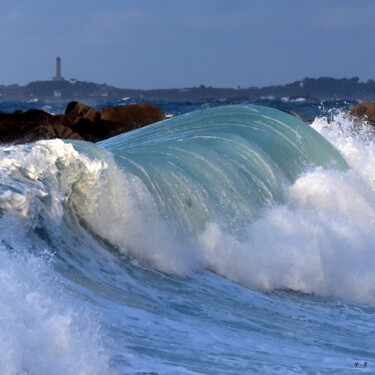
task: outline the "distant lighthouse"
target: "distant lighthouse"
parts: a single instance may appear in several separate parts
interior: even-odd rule
[[[64,80],[64,77],[61,76],[61,59],[62,58],[58,57],[56,59],[56,76],[51,79],[54,81],[60,81]]]

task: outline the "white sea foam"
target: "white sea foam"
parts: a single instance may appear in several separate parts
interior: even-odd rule
[[[318,169],[302,176],[288,189],[289,199],[288,205],[275,207],[265,212],[263,216],[248,227],[245,239],[239,240],[224,232],[215,224],[211,224],[201,236],[201,240],[208,268],[244,285],[264,290],[287,289],[373,303],[375,299],[375,285],[373,277],[375,266],[374,244],[375,240],[375,193],[368,189],[368,185],[353,172],[341,173],[334,171],[325,171]]]
[[[162,216],[151,194],[138,177],[121,172],[110,157],[98,147],[93,145],[87,146],[90,159],[72,146],[61,141],[41,142],[22,152],[22,146],[1,159],[1,166],[9,178],[14,178],[22,171],[21,177],[33,181],[24,191],[18,186],[0,193],[0,206],[7,211],[13,210],[15,215],[33,220],[44,210],[57,223],[61,222],[64,204],[69,204],[95,233],[108,240],[122,252],[143,261],[165,272],[187,276],[200,267],[205,267],[246,286],[263,290],[289,289],[373,303],[375,302],[375,287],[372,275],[375,268],[375,184],[375,170],[372,156],[375,151],[372,141],[350,131],[352,125],[340,117],[340,127],[338,122],[329,123],[323,119],[317,119],[312,125],[340,150],[352,167],[350,171],[325,170],[317,168],[304,173],[291,186],[285,186],[284,204],[265,209],[243,232],[240,238],[224,230],[225,225],[213,217],[201,231],[197,238],[181,239],[172,223]]]
[[[360,128],[356,127],[352,120],[342,112],[333,116],[332,120],[328,121],[326,117],[316,118],[311,126],[316,130],[338,149],[344,156],[346,160],[353,169],[367,181],[368,181],[371,187],[375,189],[375,145],[373,131],[373,127],[363,124]]]
[[[0,170],[2,185],[0,192],[0,208],[16,216],[21,216],[28,219],[28,225],[32,224],[39,213],[44,213],[57,223],[60,223],[63,213],[63,202],[67,200],[74,184],[80,182],[85,170],[87,176],[95,175],[96,171],[106,167],[105,161],[91,161],[86,157],[80,156],[73,146],[60,140],[53,141],[42,141],[34,145],[26,145],[1,149]]]
[[[0,267],[0,300],[1,304],[0,319],[0,374],[36,374],[41,375],[58,374],[111,374],[109,357],[102,348],[100,328],[96,315],[90,311],[80,297],[69,293],[63,283],[59,281],[50,261],[32,254],[35,245],[31,236],[35,227],[50,220],[58,227],[62,224],[63,202],[69,194],[68,186],[58,181],[59,176],[67,183],[61,170],[64,164],[67,169],[77,162],[77,155],[72,146],[59,141],[50,141],[37,144],[13,147],[1,150],[0,167],[1,184],[0,189],[0,228],[2,235],[0,245],[1,258]],[[51,249],[44,251],[48,259],[52,259]],[[38,253],[43,252],[43,248],[39,248]]]
[[[51,269],[42,259],[27,255],[23,256],[7,255],[5,248],[1,246],[2,256],[0,266],[0,299],[1,303],[0,320],[0,373],[12,375],[21,374],[55,375],[78,374],[108,374],[112,373],[109,362],[109,355],[103,349],[99,324],[94,314],[89,311],[79,299],[69,295],[56,280],[50,275]]]
[[[18,220],[18,224],[26,228],[35,227],[40,215],[45,215],[55,223],[60,226],[64,213],[64,205],[70,205],[95,233],[117,246],[121,253],[130,255],[153,265],[162,271],[184,275],[194,268],[194,252],[180,244],[171,226],[161,217],[154,200],[142,182],[132,174],[126,175],[119,171],[113,159],[99,147],[87,144],[85,145],[95,157],[91,159],[75,149],[72,145],[59,140],[52,141],[42,141],[32,146],[28,145],[3,149],[0,161],[0,172],[2,176],[3,189],[0,188],[0,209],[4,210],[13,219]]]
[[[317,119],[313,126],[342,152],[353,169],[347,172],[333,170],[327,171],[318,168],[300,176],[295,183],[286,189],[286,204],[267,210],[261,217],[247,228],[246,238],[240,240],[222,231],[217,224],[211,223],[200,237],[207,267],[231,279],[248,286],[267,290],[278,289],[289,289],[371,303],[375,303],[375,285],[373,274],[375,267],[375,170],[374,162],[375,144],[365,134],[353,133],[353,122],[339,114],[331,124],[325,119]]]
[[[245,230],[245,234],[239,238],[225,231],[222,225],[213,218],[202,231],[198,238],[191,241],[190,245],[184,245],[184,241],[176,239],[175,233],[159,213],[152,197],[139,179],[130,175],[126,175],[112,167],[108,176],[100,181],[111,181],[108,186],[94,189],[85,199],[85,212],[81,212],[98,234],[118,246],[120,250],[145,261],[163,271],[183,275],[195,270],[198,264],[246,286],[263,290],[287,289],[371,303],[375,303],[375,284],[372,276],[375,265],[374,245],[375,241],[375,170],[373,166],[374,144],[359,134],[349,131],[353,124],[348,123],[345,127],[319,119],[312,125],[340,150],[353,169],[347,172],[317,168],[304,173],[290,186],[285,186],[285,203],[267,209]]]
[[[224,230],[218,215],[202,228],[198,238],[180,239],[171,219],[162,213],[154,198],[139,178],[119,170],[113,160],[100,147],[82,142],[72,145],[58,140],[1,149],[0,162],[0,249],[2,256],[0,267],[0,374],[111,374],[111,363],[115,372],[199,373],[200,368],[218,368],[222,373],[235,371],[239,364],[270,373],[302,372],[308,368],[313,372],[326,371],[341,372],[354,368],[354,355],[348,357],[348,349],[364,360],[371,361],[371,343],[360,341],[372,328],[369,309],[338,302],[320,304],[308,297],[289,302],[290,293],[280,293],[288,297],[263,296],[206,273],[186,282],[148,272],[138,274],[138,270],[119,267],[115,256],[97,259],[106,252],[99,241],[75,221],[68,221],[72,212],[76,212],[92,231],[116,245],[120,251],[166,272],[183,276],[191,274],[199,267],[209,269],[249,287],[262,290],[289,289],[375,304],[373,273],[375,229],[374,170],[372,166],[373,144],[366,136],[352,135],[349,122],[347,131],[320,118],[312,124],[344,154],[353,170],[344,172],[316,168],[301,174],[293,184],[286,186],[283,203],[266,209],[237,236]],[[72,256],[72,282],[53,269],[60,255]],[[39,241],[35,230],[45,229],[55,246],[66,246],[69,252],[54,254],[47,241]],[[109,279],[124,299],[116,300],[116,294],[105,296]],[[87,284],[74,271],[78,263]],[[35,245],[45,244],[46,251],[35,251]],[[323,365],[318,361],[323,350],[325,358]],[[99,309],[103,315],[99,317],[91,308]],[[298,361],[301,351],[307,354]],[[205,347],[211,348],[208,357]]]
[[[103,170],[95,177],[90,173],[91,179],[75,187],[70,197],[80,216],[86,220],[95,233],[106,239],[118,248],[121,253],[130,255],[146,262],[165,272],[183,275],[189,274],[196,266],[197,259],[192,248],[180,242],[175,232],[172,228],[160,214],[154,199],[139,178],[131,174],[125,175],[119,171],[112,160],[110,167]]]

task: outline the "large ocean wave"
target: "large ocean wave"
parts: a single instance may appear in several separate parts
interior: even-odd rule
[[[186,278],[194,278],[208,270],[256,291],[289,290],[371,304],[375,304],[375,286],[373,281],[375,230],[375,175],[371,157],[375,150],[372,140],[354,133],[350,121],[339,115],[330,123],[324,118],[316,119],[312,127],[285,113],[269,108],[253,106],[232,106],[199,111],[174,118],[97,144],[56,140],[1,148],[0,217],[2,264],[0,268],[2,316],[8,323],[0,326],[3,337],[9,337],[2,344],[0,367],[2,373],[16,374],[109,373],[111,360],[107,347],[118,343],[103,343],[103,333],[97,315],[87,308],[88,301],[95,301],[94,306],[109,303],[132,305],[148,310],[149,302],[158,300],[148,288],[168,288]],[[174,279],[156,287],[164,279],[146,270],[154,270]],[[133,267],[145,270],[148,287]],[[62,354],[59,361],[52,360],[58,353]],[[77,354],[84,347],[84,356]]]
[[[31,227],[45,240],[56,235],[49,222],[60,228],[64,217],[74,214],[85,223],[87,229],[116,247],[119,251],[164,271],[182,276],[204,267],[245,285],[265,289],[290,289],[353,298],[368,294],[374,287],[365,280],[369,275],[360,268],[371,258],[362,258],[358,268],[352,260],[358,250],[365,251],[372,239],[367,223],[371,223],[375,197],[366,182],[348,167],[340,153],[308,125],[289,115],[269,108],[250,106],[232,106],[191,113],[104,142],[99,146],[81,142],[65,143],[57,140],[3,150],[2,165],[7,172],[0,208],[26,221],[23,227]],[[354,286],[352,280],[353,271],[361,275],[359,285]],[[67,236],[78,236],[69,226]],[[344,276],[340,277],[333,271],[337,267]]]

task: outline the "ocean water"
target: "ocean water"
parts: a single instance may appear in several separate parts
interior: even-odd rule
[[[355,371],[375,373],[375,143],[364,126],[360,132],[343,113],[354,102],[344,101],[322,103],[264,99],[250,103],[158,103],[169,115],[170,119],[96,144],[73,141],[54,140],[0,148],[0,302],[0,374],[296,374],[351,374]],[[51,113],[63,113],[66,103],[33,102],[0,103],[0,111],[41,107]],[[135,102],[125,98],[116,102],[88,103],[97,107]],[[307,124],[277,109],[292,110],[313,124]]]

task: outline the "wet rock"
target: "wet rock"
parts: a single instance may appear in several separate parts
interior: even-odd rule
[[[53,126],[53,127],[56,137],[62,139],[68,139],[69,137],[73,132],[74,131],[70,128],[60,124],[57,124]]]
[[[72,117],[81,118],[85,118],[90,120],[93,121],[100,119],[100,114],[93,108],[82,103],[74,101],[71,101],[67,106],[65,111],[65,115],[68,115]]]
[[[52,126],[50,125],[42,125],[40,126],[35,126],[31,127],[24,132],[22,136],[17,139],[14,139],[12,143],[17,144],[31,143],[42,139],[52,139],[56,138],[56,135],[54,130]]]
[[[49,121],[52,116],[41,110],[30,110],[26,112],[16,111],[14,114],[0,113],[0,143],[23,143],[32,142],[36,139],[42,137],[42,139],[50,139],[54,137],[54,132]]]
[[[348,110],[347,115],[353,117],[354,121],[356,121],[357,125],[361,123],[361,122],[365,122],[371,125],[375,125],[375,103],[369,102],[365,102],[356,105],[352,107]]]
[[[131,105],[127,105],[116,107],[109,108],[105,108],[101,109],[100,114],[101,119],[118,123],[124,124],[125,128],[130,130],[139,128],[146,125],[160,121],[165,119],[165,113],[161,109],[154,105],[150,104],[135,104]]]
[[[110,108],[106,108],[99,113],[95,109],[78,102],[70,102],[66,109],[65,114],[52,115],[42,110],[36,109],[32,109],[25,112],[20,111],[16,111],[12,114],[0,113],[0,143],[5,144],[19,144],[33,142],[43,139],[51,139],[55,138],[83,140],[93,142],[97,142],[134,129],[165,119],[165,115],[163,111],[154,105],[148,104],[140,104]]]

